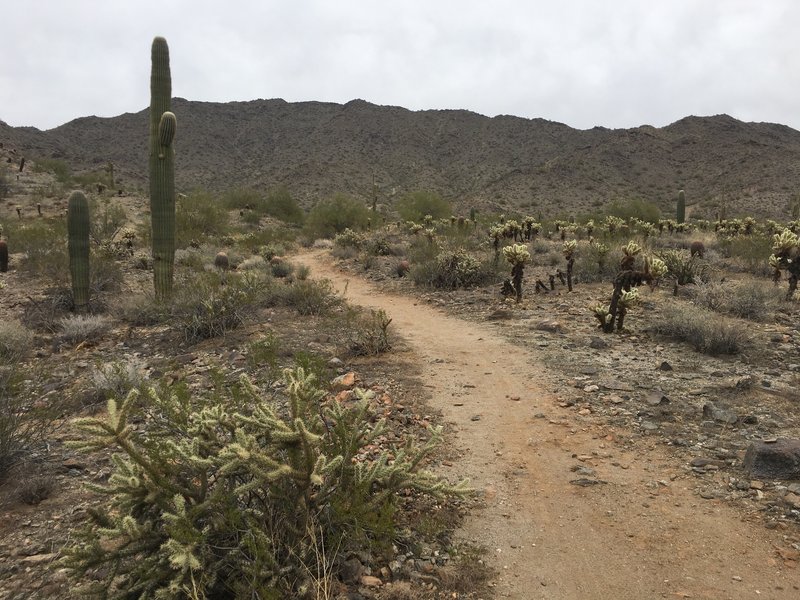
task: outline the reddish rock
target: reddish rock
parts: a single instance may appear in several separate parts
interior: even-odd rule
[[[336,377],[332,382],[332,386],[334,390],[339,390],[346,389],[350,388],[355,385],[355,373],[350,372],[343,375]]]

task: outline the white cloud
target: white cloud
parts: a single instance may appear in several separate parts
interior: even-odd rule
[[[354,98],[412,108],[465,108],[489,115],[508,114],[557,120],[576,127],[628,127],[646,123],[661,126],[690,114],[728,113],[745,120],[774,121],[798,127],[794,79],[800,67],[794,28],[800,17],[800,4],[787,0],[673,0],[666,2],[563,0],[559,2],[444,0],[409,0],[389,3],[361,0],[230,1],[144,0],[137,2],[39,0],[36,4],[16,2],[4,7],[5,34],[0,39],[0,118],[14,125],[55,126],[71,119],[92,114],[107,116],[144,109],[148,103],[149,44],[155,34],[167,37],[171,51],[174,94],[195,100],[220,101],[281,97],[291,101],[314,100],[345,102]]]

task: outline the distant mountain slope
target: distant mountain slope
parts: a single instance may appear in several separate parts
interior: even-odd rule
[[[728,213],[786,218],[788,201],[800,188],[800,132],[785,126],[766,123],[745,123],[725,115],[685,118],[666,127],[578,130],[551,121],[504,116],[490,118],[463,110],[412,111],[355,100],[343,105],[317,102],[288,103],[280,99],[225,103],[194,102],[177,98],[172,107],[179,121],[176,139],[177,184],[184,190],[197,186],[220,190],[236,186],[266,190],[283,184],[306,205],[339,192],[371,199],[374,179],[382,203],[408,191],[424,189],[440,192],[463,212],[474,206],[480,210],[520,210],[531,214],[580,213],[615,199],[640,198],[654,201],[671,214],[676,190],[683,188],[696,213],[713,219],[722,205]],[[145,184],[148,120],[146,110],[111,118],[84,117],[44,132],[31,128],[13,128],[0,121],[0,139],[35,159],[39,156],[64,158],[75,167],[90,168],[112,161],[127,183]]]

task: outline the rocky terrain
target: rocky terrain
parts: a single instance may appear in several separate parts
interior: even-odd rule
[[[283,186],[306,206],[340,192],[390,207],[395,199],[410,191],[427,190],[442,194],[464,216],[473,208],[483,212],[526,212],[533,215],[587,214],[614,200],[642,199],[655,203],[668,214],[673,214],[676,191],[683,188],[694,215],[714,220],[718,215],[789,218],[800,183],[800,133],[784,125],[765,123],[744,123],[728,116],[687,117],[665,127],[577,130],[552,121],[504,116],[490,118],[463,110],[413,111],[355,100],[343,105],[317,102],[289,103],[279,99],[226,103],[197,102],[176,98],[173,107],[179,121],[176,145],[177,185],[184,191],[200,186],[217,191],[240,187],[267,190]],[[147,109],[110,118],[84,117],[47,131],[10,127],[0,121],[0,142],[32,158],[61,158],[79,170],[101,170],[109,161],[115,165],[118,185],[127,190],[144,187],[147,140]]]

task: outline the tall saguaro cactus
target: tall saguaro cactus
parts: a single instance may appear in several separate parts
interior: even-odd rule
[[[86,197],[81,191],[75,191],[69,197],[67,218],[69,263],[70,273],[72,282],[73,298],[76,310],[80,311],[84,310],[89,301],[90,275],[89,271],[90,249],[90,220],[88,202]]]
[[[150,178],[150,202],[152,226],[152,246],[155,296],[160,301],[168,300],[172,293],[175,246],[175,200],[174,177],[174,150],[172,144],[176,128],[175,115],[170,111],[171,103],[171,78],[169,62],[169,52],[166,40],[160,36],[153,39],[151,55],[152,62],[151,77],[150,134],[149,174]]]
[[[678,194],[676,214],[676,223],[685,223],[685,195],[684,190],[679,190]]]

